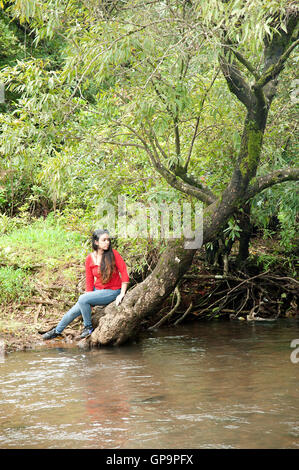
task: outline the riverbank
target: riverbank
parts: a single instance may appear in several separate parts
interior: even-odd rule
[[[56,218],[51,216],[46,219],[42,218],[34,220],[7,219],[7,225],[1,227],[2,231],[0,238],[0,282],[1,286],[0,299],[1,306],[0,321],[0,336],[6,352],[17,350],[32,349],[41,342],[41,332],[48,329],[61,317],[61,313],[72,305],[84,281],[84,256],[87,250],[85,234],[75,230],[69,230]]]
[[[297,304],[294,300],[298,283],[295,279],[263,272],[254,276],[247,276],[244,280],[231,274],[225,278],[211,269],[201,268],[198,261],[192,269],[193,273],[186,275],[173,295],[161,306],[161,310],[143,323],[143,330],[165,328],[184,323],[189,323],[201,321],[219,321],[223,320],[251,322],[274,322],[280,318],[299,319]],[[71,325],[64,330],[63,336],[49,341],[44,341],[41,335],[57,324],[66,310],[71,307],[80,293],[84,291],[84,271],[76,266],[67,265],[58,270],[55,281],[46,285],[36,280],[35,288],[38,293],[25,301],[14,302],[2,309],[0,317],[1,340],[6,353],[17,351],[56,347],[77,347],[80,340],[79,336],[83,326],[81,318],[76,319]],[[76,282],[65,279],[63,272],[72,268],[76,271]],[[271,292],[264,289],[266,281],[270,281],[275,290],[277,295],[270,300]],[[246,289],[251,291],[253,296],[249,306],[244,303]],[[262,288],[264,295],[263,301],[257,299],[257,294]],[[96,311],[93,317],[94,327],[98,325],[98,315]],[[293,300],[289,299],[293,289]]]
[[[62,338],[44,342],[41,335],[55,326],[64,314],[76,301],[85,286],[84,259],[90,249],[88,237],[84,234],[73,230],[69,230],[50,218],[46,220],[39,220],[28,226],[16,229],[0,237],[0,262],[1,292],[0,333],[1,347],[7,352],[59,345],[76,347],[83,324],[79,318],[66,329]],[[221,267],[208,265],[202,251],[197,254],[191,268],[181,281],[174,292],[161,307],[160,311],[142,324],[145,331],[148,327],[157,328],[175,325],[185,322],[226,319],[241,321],[274,321],[279,318],[295,318],[298,314],[298,282],[285,267],[285,259],[281,254],[280,263],[276,252],[276,264],[260,265],[258,261],[263,257],[269,261],[274,257],[274,241],[256,239],[251,242],[251,258],[242,271],[235,269],[233,253],[230,262],[230,269],[226,274]],[[136,278],[130,287],[134,286]]]
[[[21,350],[32,349],[43,344],[44,342],[41,335],[56,325],[65,311],[73,305],[77,291],[82,290],[81,286],[84,281],[84,274],[80,266],[67,264],[53,270],[51,270],[51,276],[47,283],[43,277],[46,273],[42,270],[35,274],[34,284],[31,296],[20,301],[15,301],[3,306],[1,311],[0,320],[0,337],[4,343],[6,352]],[[79,321],[73,323],[72,328],[72,332],[79,331]],[[72,278],[69,277],[70,272],[74,272]]]

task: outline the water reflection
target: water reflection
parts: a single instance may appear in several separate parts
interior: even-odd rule
[[[290,362],[291,340],[299,336],[299,328],[296,322],[282,321],[274,324],[222,323],[202,323],[157,331],[137,345],[84,352],[75,349],[59,349],[11,354],[0,367],[1,383],[0,448],[6,448],[200,448],[299,448],[298,393],[298,365]]]

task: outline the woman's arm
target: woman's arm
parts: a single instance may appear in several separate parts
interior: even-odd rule
[[[121,290],[120,294],[116,297],[116,305],[118,306],[122,301],[124,297],[129,283],[127,282],[122,282],[121,286]]]
[[[85,263],[85,268],[86,280],[85,278],[86,284],[86,292],[88,292],[93,291],[94,285],[94,276],[93,276],[91,268],[92,260],[91,255],[87,256]]]

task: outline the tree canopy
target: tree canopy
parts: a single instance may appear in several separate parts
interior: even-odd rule
[[[6,26],[2,41],[8,41],[12,54],[13,48],[23,49],[23,59],[7,60],[9,66],[2,69],[1,78],[5,83],[6,93],[13,93],[13,99],[8,101],[2,118],[6,137],[2,150],[5,155],[21,153],[39,155],[43,168],[41,179],[46,178],[53,201],[65,198],[60,184],[69,180],[67,168],[83,159],[73,157],[84,146],[88,153],[93,141],[93,159],[98,153],[111,161],[117,153],[126,167],[129,160],[141,159],[143,171],[151,163],[164,180],[176,190],[209,204],[218,197],[228,184],[240,153],[246,108],[259,89],[269,87],[267,99],[271,102],[275,79],[282,68],[284,89],[289,88],[289,93],[280,94],[274,112],[281,106],[291,115],[297,105],[290,98],[291,86],[295,79],[296,55],[292,54],[296,43],[295,6],[286,1],[266,2],[221,1],[195,2],[190,1],[62,2],[30,1],[3,2],[3,17],[12,19],[23,31],[23,45]],[[258,171],[263,175],[274,168],[270,155],[274,149],[270,148],[261,155],[260,166],[252,162],[252,177]],[[250,197],[274,182],[263,178],[247,189]],[[281,44],[282,56],[270,45],[277,36]],[[281,179],[297,178],[298,173],[279,174]],[[294,123],[292,119],[287,124],[292,142]],[[32,155],[28,159],[29,167],[36,164]],[[278,144],[283,154],[284,142],[278,138]],[[288,162],[283,168],[290,169]]]

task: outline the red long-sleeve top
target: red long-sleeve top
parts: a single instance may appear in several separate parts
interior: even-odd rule
[[[126,265],[123,259],[119,253],[114,249],[113,250],[115,261],[115,269],[109,281],[105,284],[101,284],[101,279],[99,273],[99,266],[94,264],[93,258],[91,254],[88,255],[85,262],[86,280],[86,292],[93,291],[94,287],[97,289],[109,289],[116,290],[121,288],[122,282],[129,282],[129,278]]]

